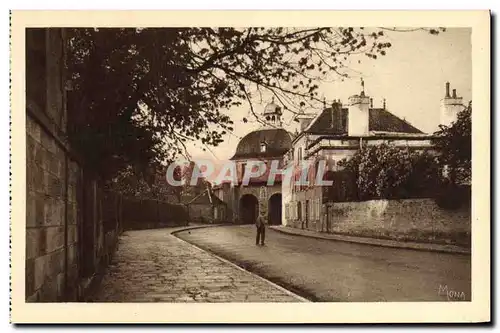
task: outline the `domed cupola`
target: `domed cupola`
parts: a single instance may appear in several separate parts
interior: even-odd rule
[[[268,128],[266,129],[261,129],[253,131],[244,136],[239,142],[237,146],[236,151],[231,160],[236,160],[256,158],[281,157],[292,148],[292,143],[291,145],[292,138],[289,132],[282,128]]]
[[[264,109],[263,116],[264,116],[267,127],[275,128],[278,127],[282,127],[282,121],[281,117],[282,115],[282,111],[281,107],[274,103],[274,98],[273,96],[272,102],[266,105]]]

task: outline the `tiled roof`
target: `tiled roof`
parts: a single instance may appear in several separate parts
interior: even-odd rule
[[[331,134],[338,135],[347,134],[347,121],[348,113],[346,108],[338,108],[333,111],[331,107],[323,110],[319,116],[314,120],[311,123],[305,132],[311,133],[324,134]]]
[[[307,133],[338,135],[347,135],[348,119],[348,108],[336,108],[332,113],[332,108],[325,108],[322,112],[311,124],[306,130]],[[420,133],[424,133],[409,123],[403,120],[386,110],[381,108],[373,108],[369,110],[369,130],[373,131],[422,134]]]
[[[396,132],[421,134],[423,132],[404,120],[401,119],[388,111],[384,109],[370,109],[369,120],[369,130],[373,131]]]
[[[291,134],[282,128],[276,128],[274,129],[262,129],[251,132],[241,139],[237,146],[236,151],[231,160],[254,158],[261,158],[283,156],[291,147]],[[261,142],[265,142],[267,145],[265,152],[260,152]]]

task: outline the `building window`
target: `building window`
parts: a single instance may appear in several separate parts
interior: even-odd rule
[[[316,220],[317,216],[316,211],[316,205],[317,199],[314,199],[312,202],[311,207],[312,205],[311,209],[312,207],[312,216],[313,220]]]
[[[318,199],[318,204],[317,202],[318,209],[317,207],[318,211],[318,220],[322,219],[321,218],[321,201],[322,200]]]
[[[316,219],[319,220],[320,218],[320,199],[316,199]]]
[[[241,180],[243,180],[245,173],[246,163],[242,163],[241,166],[242,170],[241,168]]]
[[[312,203],[313,219],[315,220],[317,219],[316,208],[316,198]]]
[[[317,207],[318,211],[318,219],[322,218],[321,217],[321,201],[322,200],[318,199]]]
[[[260,152],[266,152],[267,148],[267,144],[264,142],[263,141],[260,145]]]
[[[311,213],[312,211],[311,216],[313,221],[314,220],[316,219],[316,213],[315,209],[316,203],[316,199],[315,199],[311,201]]]
[[[311,201],[309,200],[305,200],[304,205],[304,219],[310,221],[311,219],[311,211],[310,209],[311,205]]]

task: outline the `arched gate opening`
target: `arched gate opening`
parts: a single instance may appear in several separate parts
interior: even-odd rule
[[[250,224],[255,223],[257,217],[258,211],[258,199],[254,195],[250,194],[244,194],[240,199],[239,212],[239,216],[241,221],[246,224]]]
[[[281,193],[277,193],[272,195],[269,199],[268,212],[268,220],[270,225],[281,225],[282,223],[282,195]]]

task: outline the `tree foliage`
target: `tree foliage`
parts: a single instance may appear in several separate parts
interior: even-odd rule
[[[457,115],[457,119],[449,126],[440,125],[440,130],[435,133],[436,137],[432,142],[438,149],[440,153],[439,159],[441,164],[448,166],[450,179],[452,183],[458,182],[459,183],[469,181],[471,176],[472,128],[471,118],[472,108],[472,102]]]
[[[81,152],[88,164],[106,179],[111,179],[119,171],[130,165],[142,173],[147,165],[163,163],[185,152],[185,142],[196,140],[208,146],[215,146],[222,143],[224,134],[233,130],[233,119],[222,111],[246,102],[255,116],[252,101],[267,94],[274,96],[285,112],[297,112],[302,106],[319,104],[318,88],[322,81],[347,77],[348,59],[354,55],[366,55],[370,60],[385,55],[392,44],[385,36],[388,29],[340,28],[321,28],[144,28],[74,28],[68,29],[67,68],[72,84],[68,108],[71,127],[69,132],[73,146]],[[438,29],[426,29],[431,33],[437,33]]]
[[[126,197],[135,198],[148,199],[152,197],[150,186],[142,176],[135,173],[131,167],[120,171],[113,179],[106,184],[107,189],[116,192],[123,194]]]
[[[116,176],[109,180],[106,184],[108,189],[122,194],[127,197],[142,199],[154,199],[164,201],[175,201],[176,203],[180,203],[183,192],[183,188],[179,186],[173,186],[167,182],[166,175],[166,167],[159,166],[156,170],[150,171],[146,173],[139,173],[130,166],[119,171]],[[180,166],[174,169],[173,179],[180,180],[182,175]]]
[[[431,154],[406,148],[401,148],[386,144],[364,147],[356,152],[352,158],[343,160],[339,163],[345,170],[351,172],[356,181],[359,200],[378,199],[405,198],[421,195],[433,187],[437,180],[438,171],[435,159]]]

